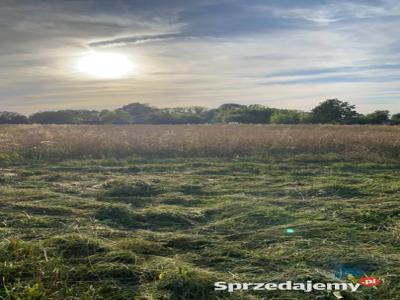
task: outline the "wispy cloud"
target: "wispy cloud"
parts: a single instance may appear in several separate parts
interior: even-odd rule
[[[261,103],[269,106],[309,109],[322,99],[329,97],[342,97],[357,104],[360,110],[383,109],[399,111],[400,69],[400,42],[397,35],[400,24],[400,3],[396,0],[317,0],[297,1],[223,0],[189,1],[178,0],[164,1],[159,0],[79,1],[21,1],[5,1],[0,4],[0,110],[18,110],[23,112],[59,108],[113,108],[131,101],[141,101],[157,105],[197,105],[216,106],[224,102]],[[132,77],[111,81],[97,81],[77,75],[73,67],[80,55],[91,49],[126,53],[141,69],[141,73]]]
[[[94,48],[98,47],[103,48],[120,46],[137,45],[145,43],[164,41],[171,40],[171,39],[180,38],[184,37],[184,35],[177,33],[169,33],[167,34],[162,34],[144,35],[138,36],[124,37],[107,40],[102,40],[94,42],[89,43],[88,46]]]
[[[285,18],[292,18],[303,19],[308,21],[327,25],[334,22],[342,22],[347,20],[352,21],[356,19],[368,19],[386,17],[395,17],[400,16],[400,6],[397,0],[385,0],[381,1],[321,1],[317,2],[313,5],[302,5],[300,1],[298,4],[278,6],[269,5],[264,4],[253,7],[259,11],[269,12],[277,16]]]

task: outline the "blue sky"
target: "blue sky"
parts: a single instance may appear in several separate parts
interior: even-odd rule
[[[251,0],[157,1],[153,0],[81,1],[15,1],[5,0],[0,5],[0,109],[27,113],[50,109],[115,108],[131,102],[142,102],[158,106],[181,106],[198,105],[214,107],[227,102],[235,102],[245,104],[257,103],[272,107],[308,110],[326,98],[338,98],[354,103],[362,113],[382,109],[400,113],[400,2],[396,0],[353,1],[311,0]],[[77,73],[73,66],[88,51],[121,53],[129,57],[137,66],[138,72],[122,78],[105,80],[86,77]]]

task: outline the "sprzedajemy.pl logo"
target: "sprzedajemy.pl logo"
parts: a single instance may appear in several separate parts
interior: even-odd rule
[[[248,282],[236,283],[223,282],[223,281],[214,283],[214,291],[226,291],[231,293],[235,291],[272,291],[277,290],[286,291],[290,290],[297,291],[309,292],[316,291],[345,291],[356,292],[360,286],[373,287],[379,285],[381,282],[379,278],[369,276],[360,278],[357,283],[346,282],[342,283],[328,283],[314,282],[309,280],[304,283],[295,282],[289,281],[279,283],[271,282],[252,283]]]

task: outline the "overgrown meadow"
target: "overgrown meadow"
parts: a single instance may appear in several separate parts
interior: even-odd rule
[[[241,125],[183,125],[73,126],[20,125],[0,127],[0,299],[171,299],[175,300],[252,299],[369,299],[398,299],[400,294],[400,205],[400,126]],[[356,281],[363,275],[379,277],[383,283],[374,288],[360,287],[356,293],[318,291],[310,294],[298,291],[238,292],[217,292],[212,289],[215,281],[244,282],[278,282],[291,281],[340,282]]]

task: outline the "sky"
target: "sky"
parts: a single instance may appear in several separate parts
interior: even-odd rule
[[[124,0],[59,1],[55,0],[0,0],[0,110],[14,111],[29,114],[37,111],[65,109],[113,109],[135,101],[161,107],[191,106],[195,105],[216,107],[224,103],[261,104],[269,107],[308,110],[327,98],[338,98],[356,105],[357,110],[364,113],[384,109],[400,113],[400,0],[364,0],[352,1],[330,0]],[[117,78],[98,78],[82,72],[77,67],[82,58],[93,52],[98,53],[116,53],[125,56],[135,66],[134,71]]]

